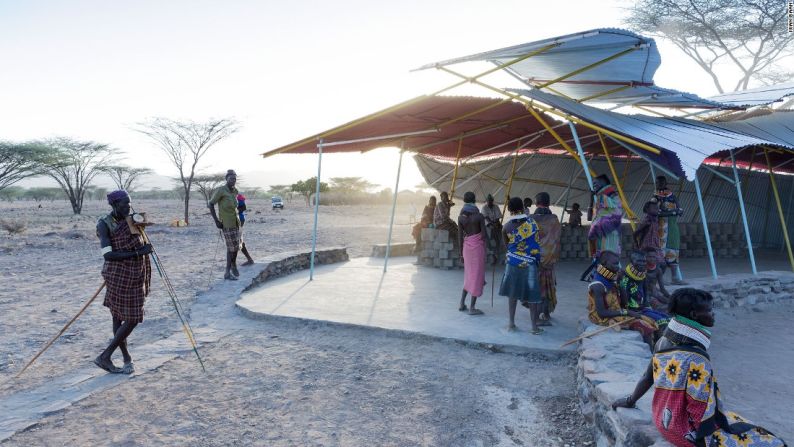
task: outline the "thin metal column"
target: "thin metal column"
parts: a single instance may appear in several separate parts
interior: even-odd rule
[[[316,181],[315,201],[314,220],[312,236],[312,249],[310,263],[310,281],[313,280],[313,276],[315,263],[316,248],[317,238],[318,216],[320,197],[321,171],[322,157],[323,139],[320,139],[318,146],[318,167]]]
[[[703,225],[706,244],[713,278],[717,279],[718,275],[714,258],[706,216],[705,209],[703,203],[700,185],[698,180],[697,173],[695,173],[694,181],[699,207],[701,220]]]
[[[404,140],[401,144],[399,156],[397,175],[395,184],[389,229],[383,271],[386,272],[390,253],[393,226],[398,192],[401,171],[402,157],[403,159]]]
[[[746,242],[748,246],[748,250],[752,273],[757,275],[757,270],[748,222],[743,197],[742,191],[733,150],[729,150],[732,163],[735,185],[738,197],[743,225],[745,234]]]
[[[582,164],[591,192],[593,189],[593,180],[585,157],[583,151],[577,132],[573,123],[569,121],[569,126],[576,145],[578,154]]]

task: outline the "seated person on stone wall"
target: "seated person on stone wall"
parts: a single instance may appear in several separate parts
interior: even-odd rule
[[[618,285],[621,301],[621,306],[629,310],[638,312],[646,322],[655,324],[660,331],[664,330],[670,319],[669,315],[664,312],[652,309],[649,305],[648,298],[645,293],[645,281],[647,280],[646,263],[646,252],[636,251],[630,252],[630,261],[626,266],[618,283]]]
[[[640,332],[644,341],[653,347],[653,335],[657,328],[654,324],[642,319],[642,315],[638,312],[622,307],[617,283],[620,271],[618,255],[611,251],[601,251],[596,269],[593,275],[593,280],[588,287],[588,317],[592,323],[606,327],[619,322],[623,327]]]
[[[707,446],[705,447],[785,447],[785,442],[766,430],[731,412],[725,412],[708,353],[711,335],[710,328],[714,326],[713,298],[708,292],[692,288],[681,288],[672,294],[669,310],[673,317],[663,335],[657,343],[651,362],[631,395],[613,402],[612,407],[634,407],[637,401],[653,386],[654,392],[651,408],[654,424],[665,439],[677,447]]]
[[[436,229],[441,230],[445,230],[449,232],[449,241],[453,243],[458,250],[458,226],[450,217],[450,208],[456,205],[451,201],[447,192],[442,192],[440,195],[440,200],[436,206],[434,213],[434,217],[433,222]]]
[[[663,271],[658,265],[659,258],[658,252],[655,248],[649,247],[644,250],[646,259],[645,296],[649,304],[652,309],[666,311],[669,303],[670,295],[663,285]]]
[[[414,254],[421,249],[421,230],[424,228],[428,228],[433,222],[436,205],[436,196],[431,196],[428,203],[423,210],[422,216],[419,222],[412,227],[412,235],[415,240]]]

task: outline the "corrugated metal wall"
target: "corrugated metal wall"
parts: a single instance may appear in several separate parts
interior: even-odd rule
[[[552,202],[561,205],[577,202],[585,209],[590,203],[585,174],[573,157],[539,154],[520,155],[516,162],[516,176],[511,188],[511,196],[531,197],[544,190],[552,196]],[[784,240],[777,209],[768,174],[739,170],[753,245],[764,248],[781,248]],[[497,202],[503,203],[507,181],[510,176],[513,157],[484,161],[459,166],[455,194],[459,199],[465,191],[474,191],[480,201],[489,193],[493,194]],[[741,223],[739,202],[734,185],[702,167],[697,171],[703,193],[707,220],[711,223]],[[614,159],[614,166],[632,210],[641,218],[643,204],[652,197],[654,186],[648,163],[636,159]],[[428,184],[441,191],[450,191],[452,182],[452,164],[417,155],[415,160]],[[668,178],[668,183],[677,196],[684,213],[680,221],[701,223],[693,181],[681,182]],[[794,216],[792,212],[794,189],[794,175],[775,175],[786,219],[789,235],[794,238]],[[595,159],[590,162],[591,167],[597,174],[606,173],[612,178],[606,159]],[[733,171],[728,167],[720,167],[718,171],[733,179]],[[490,166],[484,174],[479,174],[466,166],[482,171]],[[570,193],[567,186],[574,175]],[[442,180],[434,182],[446,174]],[[656,175],[663,174],[657,170]]]

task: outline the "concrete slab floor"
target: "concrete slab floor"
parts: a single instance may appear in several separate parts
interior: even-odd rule
[[[486,315],[473,316],[457,311],[462,285],[462,270],[442,270],[414,265],[414,257],[390,258],[388,273],[382,275],[383,259],[369,258],[355,258],[346,263],[317,267],[314,281],[308,281],[308,272],[301,272],[271,281],[242,295],[237,305],[251,317],[281,316],[412,332],[430,336],[455,339],[478,344],[491,344],[511,350],[560,352],[560,345],[578,335],[578,320],[586,316],[586,283],[578,281],[587,261],[561,261],[557,267],[558,306],[552,316],[553,326],[545,328],[546,332],[538,336],[530,335],[529,311],[519,306],[516,319],[519,332],[507,332],[507,300],[497,294],[502,268],[498,266],[494,274],[490,267],[486,274],[487,285],[477,305]],[[787,270],[788,260],[776,251],[757,252],[758,270]],[[707,258],[682,259],[682,270],[685,278],[711,276]],[[751,272],[746,258],[716,260],[719,274]],[[494,287],[494,306],[491,308],[491,283]],[[572,352],[574,345],[562,350]]]
[[[507,331],[508,318],[507,299],[498,295],[498,285],[501,278],[501,268],[487,270],[484,296],[477,300],[477,307],[484,311],[485,315],[473,316],[457,311],[462,287],[462,270],[442,270],[414,265],[415,257],[391,258],[387,274],[383,274],[383,259],[355,258],[345,263],[323,266],[316,269],[314,280],[308,282],[308,272],[302,272],[269,282],[258,288],[243,294],[237,305],[250,315],[292,317],[412,332],[430,336],[455,339],[477,344],[491,344],[513,351],[536,351],[559,352],[561,343],[577,336],[577,319],[584,315],[581,293],[569,293],[570,284],[561,285],[564,297],[552,317],[553,327],[545,327],[546,333],[537,336],[530,334],[529,310],[519,306],[516,317],[518,332]],[[490,299],[492,282],[494,286],[493,308]],[[576,346],[568,346],[564,351],[572,353]],[[574,283],[580,290],[584,283]]]

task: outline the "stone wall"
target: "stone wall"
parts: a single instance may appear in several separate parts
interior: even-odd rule
[[[685,287],[693,287],[709,291],[714,297],[714,308],[729,308],[759,305],[794,299],[794,273],[779,271],[764,271],[754,275],[750,273],[721,275],[716,280],[708,278],[688,280],[689,284]],[[672,290],[678,288],[674,286],[667,286]]]
[[[418,253],[418,262],[422,265],[430,266],[443,269],[450,269],[462,267],[459,250],[455,248],[456,244],[451,241],[447,230],[441,230],[433,228],[423,228],[421,235],[422,246]]]
[[[310,268],[311,252],[291,252],[281,253],[264,259],[258,263],[266,265],[260,272],[244,290],[247,291],[271,279],[287,275],[300,270],[304,270]],[[317,249],[315,253],[315,265],[329,264],[348,261],[349,257],[345,247],[332,247],[328,248]]]
[[[638,332],[626,330],[617,332],[612,330],[581,341],[578,352],[579,356],[577,368],[577,396],[586,419],[593,424],[598,447],[611,446],[625,447],[670,446],[661,437],[652,421],[650,406],[653,392],[649,391],[637,404],[637,408],[612,410],[610,403],[631,393],[648,364],[651,357],[648,347],[642,340]],[[717,280],[709,279],[691,280],[688,286],[707,290],[713,294],[716,308],[752,306],[794,299],[794,272],[765,271],[758,274],[733,274],[720,276]],[[583,319],[579,324],[582,331],[591,332],[601,328]]]
[[[618,447],[670,447],[653,424],[650,406],[653,392],[649,391],[637,404],[635,409],[619,408],[615,411],[611,409],[611,404],[614,400],[625,397],[633,391],[637,380],[641,377],[648,365],[651,357],[648,345],[643,342],[639,333],[635,331],[623,330],[618,332],[611,330],[582,341],[579,348],[579,358],[577,366],[577,394],[583,414],[595,431],[596,446],[601,447],[613,446]],[[585,320],[579,323],[583,331],[590,332],[602,328]]]

